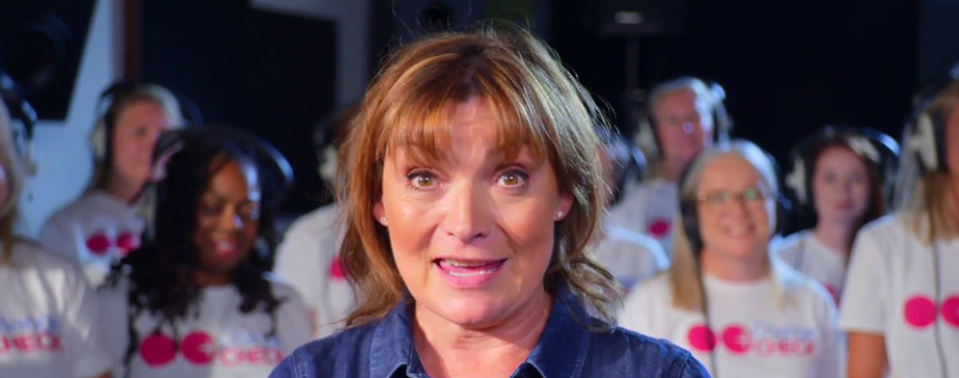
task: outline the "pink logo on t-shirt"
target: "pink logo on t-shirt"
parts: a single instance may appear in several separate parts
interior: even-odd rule
[[[753,327],[749,327],[738,324],[732,324],[723,329],[721,333],[721,344],[717,343],[716,333],[704,325],[697,325],[691,328],[687,336],[692,349],[699,352],[711,352],[719,345],[723,345],[732,353],[740,355],[751,353],[761,357],[782,356],[804,356],[812,354],[816,349],[816,337],[814,331],[798,326],[779,326],[768,324],[759,324]]]
[[[218,362],[224,366],[247,365],[261,365],[274,366],[280,363],[284,357],[279,339],[275,337],[269,338],[257,333],[253,333],[243,330],[224,330],[219,337],[203,331],[194,331],[186,335],[180,343],[179,351],[188,362],[197,365],[208,365]],[[157,333],[144,338],[140,346],[140,354],[146,364],[152,367],[159,367],[175,361],[178,349],[173,338],[165,334]]]
[[[342,280],[346,279],[347,273],[345,267],[339,258],[340,257],[335,257],[331,265],[331,277],[335,280]]]
[[[125,255],[139,247],[140,243],[140,238],[136,233],[130,232],[125,232],[119,235],[115,241],[110,239],[104,232],[99,232],[89,237],[86,242],[86,247],[93,254],[99,256],[105,255],[114,247],[118,248],[121,255]]]
[[[835,303],[838,305],[840,301],[840,294],[838,289],[834,286],[830,285],[825,285],[824,283],[824,286],[827,291],[831,296]]]
[[[160,333],[156,333],[143,339],[140,346],[140,354],[146,364],[150,366],[160,366],[165,365],[173,361],[176,355],[176,345],[174,341],[171,337]]]
[[[0,315],[0,356],[10,352],[17,352],[24,354],[39,352],[49,352],[62,350],[60,319],[52,316],[45,316],[37,317],[29,316],[22,318],[5,318]]]
[[[702,351],[712,351],[716,345],[716,338],[714,333],[709,328],[704,325],[700,325],[692,327],[688,335],[688,340],[690,344],[694,349]]]
[[[723,339],[724,343],[729,350],[735,353],[740,354],[746,353],[751,348],[751,335],[749,330],[741,326],[735,325],[726,328],[723,332]]]
[[[906,323],[917,328],[925,328],[935,323],[938,315],[937,313],[941,310],[943,319],[949,324],[959,327],[959,296],[954,296],[947,298],[939,308],[932,298],[922,295],[917,295],[906,300],[903,312]]]
[[[662,238],[667,236],[670,230],[671,226],[671,220],[663,218],[659,218],[654,220],[650,225],[649,230],[650,235],[656,238]]]
[[[217,350],[216,342],[212,336],[202,331],[188,334],[183,340],[183,356],[189,361],[195,364],[204,365],[211,363],[215,358]]]

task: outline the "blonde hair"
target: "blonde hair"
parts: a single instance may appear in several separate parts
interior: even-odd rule
[[[606,196],[599,154],[601,143],[592,125],[605,122],[590,96],[571,74],[563,68],[548,47],[524,30],[507,24],[488,24],[466,32],[436,34],[403,47],[389,58],[366,95],[341,150],[339,201],[345,215],[345,235],[340,254],[358,299],[358,307],[347,319],[347,327],[354,327],[382,318],[404,298],[405,287],[393,259],[387,230],[373,220],[373,206],[382,189],[382,173],[385,155],[402,151],[419,161],[436,161],[449,146],[452,131],[448,128],[454,106],[476,96],[485,98],[496,117],[496,142],[510,160],[525,146],[539,159],[547,159],[553,165],[560,191],[573,195],[574,202],[567,216],[555,225],[553,256],[543,280],[546,290],[553,296],[563,284],[611,324],[613,319],[611,306],[620,299],[610,294],[620,290],[613,277],[590,257],[584,250],[593,237],[603,210]]]
[[[947,169],[928,172],[914,180],[906,176],[918,174],[916,171],[905,168],[900,170],[897,190],[901,191],[898,207],[910,232],[925,244],[930,245],[938,238],[952,239],[959,235],[959,223],[956,219],[955,211],[957,210],[953,192],[952,173]],[[926,111],[940,115],[942,120],[946,123],[959,104],[959,81],[954,80],[933,98]],[[910,151],[904,151],[901,165],[908,168],[914,165],[915,154]],[[946,151],[941,151],[942,155],[946,155]],[[908,145],[908,140],[902,144]]]
[[[112,140],[116,122],[122,112],[130,105],[141,102],[148,102],[156,104],[164,108],[167,114],[172,117],[171,125],[178,128],[183,123],[180,105],[175,95],[170,91],[162,86],[151,84],[139,84],[131,89],[117,93],[113,98],[104,100],[109,101],[109,105],[99,117],[93,131],[95,133],[103,133],[96,138],[103,138],[106,146],[112,147]],[[84,193],[105,189],[113,172],[113,159],[104,159],[95,162],[94,172]],[[106,156],[113,156],[111,152]],[[107,127],[108,123],[112,127]]]
[[[11,121],[8,110],[2,101],[0,101],[0,163],[6,174],[6,179],[9,185],[9,194],[6,200],[0,207],[0,264],[8,264],[12,256],[12,248],[16,241],[15,231],[19,213],[19,204],[26,181],[25,170],[17,154],[12,132]]]
[[[680,202],[695,205],[698,201],[700,179],[710,163],[720,157],[732,155],[740,157],[749,162],[760,175],[769,188],[770,196],[774,201],[779,195],[780,191],[775,163],[767,153],[752,142],[744,140],[734,140],[727,143],[722,143],[701,152],[690,164],[684,178],[680,184]],[[672,303],[675,307],[691,311],[703,310],[702,305],[704,299],[699,257],[700,251],[694,251],[696,247],[686,229],[687,215],[681,210],[673,223],[680,226],[674,231],[673,252],[674,260],[667,272],[673,293]],[[767,254],[771,272],[774,277],[774,282],[780,282],[771,260]],[[774,211],[770,227],[774,227],[777,221]]]

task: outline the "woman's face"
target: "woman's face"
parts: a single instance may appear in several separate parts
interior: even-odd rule
[[[775,204],[769,193],[769,187],[761,176],[749,161],[738,155],[729,154],[719,156],[705,166],[699,183],[698,192],[702,199],[698,204],[698,222],[704,245],[704,253],[710,253],[721,259],[735,259],[752,258],[764,253],[767,249],[773,230]]]
[[[201,273],[216,282],[222,284],[229,283],[232,271],[250,254],[259,233],[260,192],[256,170],[252,167],[233,160],[225,162],[217,158],[212,166],[219,168],[214,174],[205,193],[200,197],[199,206],[197,210],[197,228],[194,235],[194,240],[200,253],[200,261]]]
[[[174,126],[172,122],[173,118],[161,104],[152,101],[142,100],[129,103],[118,113],[114,127],[112,138],[113,173],[125,182],[141,184],[148,180],[152,171],[152,157],[154,147],[160,135]]]
[[[554,247],[554,222],[558,221],[557,212],[568,214],[573,197],[560,194],[553,168],[548,160],[537,161],[526,147],[514,160],[509,160],[496,148],[495,119],[485,99],[474,98],[456,106],[453,119],[450,148],[437,165],[417,165],[403,150],[387,153],[384,165],[381,200],[374,206],[374,216],[387,227],[394,259],[402,279],[417,303],[417,317],[434,319],[462,326],[477,327],[493,326],[513,318],[545,296],[543,280]]]
[[[827,148],[820,154],[814,168],[812,179],[812,188],[815,208],[820,222],[828,224],[844,224],[852,226],[858,223],[869,207],[870,201],[870,188],[868,168],[864,160],[848,148],[840,147]]]
[[[690,89],[686,89],[665,94],[656,106],[654,115],[660,147],[664,158],[669,161],[690,162],[700,150],[712,144],[713,134],[713,125],[707,104]]]

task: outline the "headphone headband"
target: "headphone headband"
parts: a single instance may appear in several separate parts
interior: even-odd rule
[[[271,205],[278,206],[286,198],[293,186],[294,178],[293,170],[288,160],[270,143],[249,133],[236,128],[223,126],[205,125],[201,126],[177,129],[166,132],[157,141],[153,156],[154,165],[158,163],[181,148],[185,144],[193,142],[219,138],[233,141],[244,147],[252,147],[258,154],[271,162],[282,181],[278,191],[272,200]]]

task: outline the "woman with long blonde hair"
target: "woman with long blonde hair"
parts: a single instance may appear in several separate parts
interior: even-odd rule
[[[770,239],[776,234],[779,187],[774,163],[769,155],[751,142],[737,140],[705,150],[692,161],[680,184],[680,228],[676,229],[674,262],[668,271],[633,289],[619,318],[622,327],[672,341],[690,350],[709,367],[712,375],[721,378],[837,378],[842,376],[842,339],[836,324],[837,310],[822,285],[770,257]]]
[[[913,118],[906,128],[897,187],[897,208],[894,214],[867,225],[859,234],[854,245],[841,308],[841,326],[849,335],[849,378],[913,377],[951,378],[959,374],[959,297],[959,212],[956,206],[959,195],[959,79],[959,64],[946,77],[937,80],[921,92]]]
[[[90,137],[95,166],[93,176],[88,187],[80,197],[54,212],[41,229],[39,241],[47,247],[80,263],[92,285],[97,286],[103,281],[112,263],[138,247],[144,224],[136,209],[142,188],[152,175],[152,152],[157,139],[165,131],[181,126],[183,122],[179,102],[172,92],[158,85],[139,83],[119,82],[106,89],[100,97],[97,122]]]

